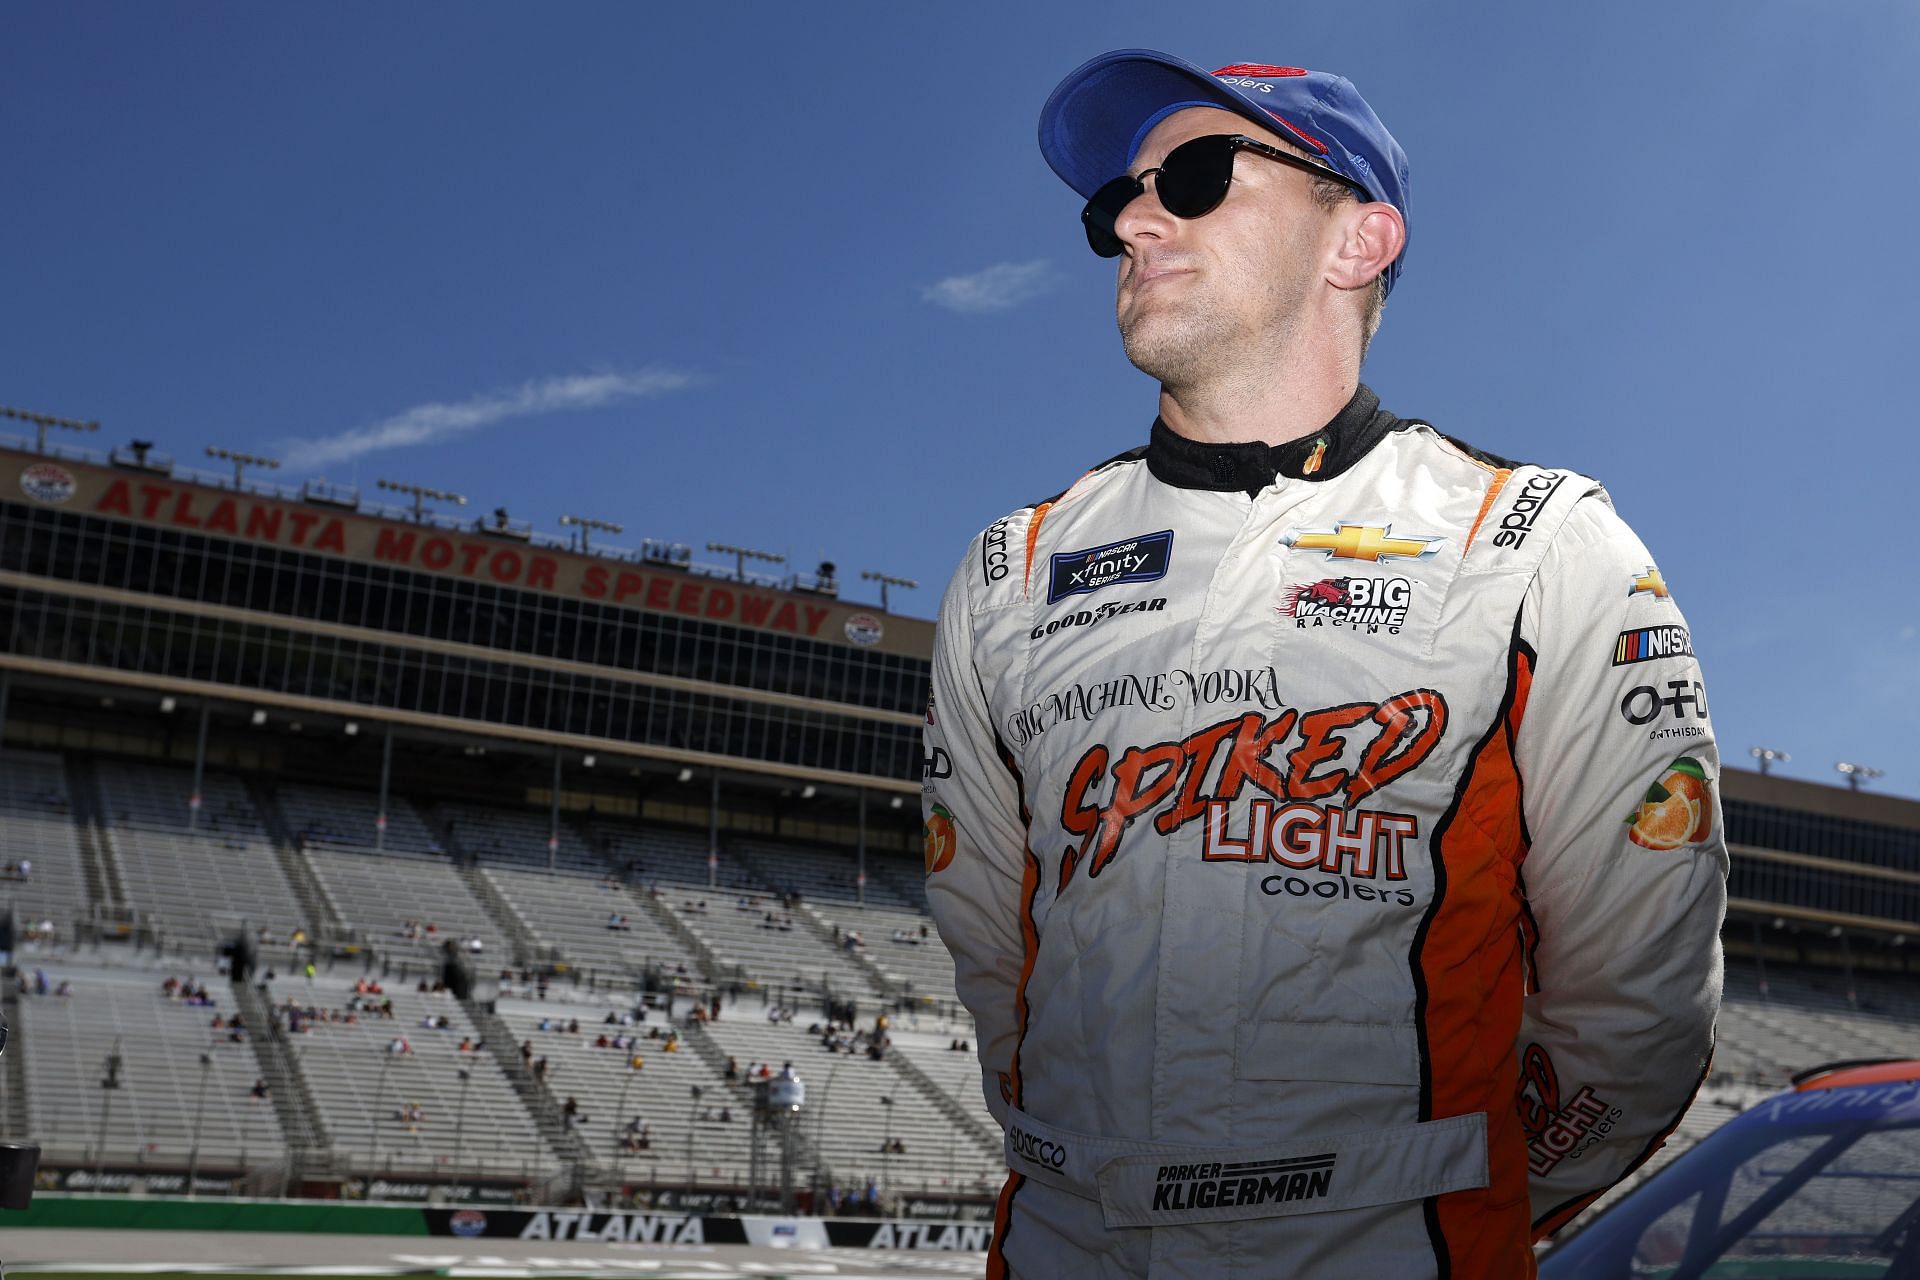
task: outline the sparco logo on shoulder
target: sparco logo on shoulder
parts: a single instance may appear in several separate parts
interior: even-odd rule
[[[1004,579],[1009,572],[1008,555],[1008,525],[1011,517],[1005,517],[991,525],[984,534],[982,548],[983,577],[986,584],[990,585]]]
[[[1027,1132],[1015,1124],[1008,1129],[1008,1145],[1012,1153],[1029,1162],[1056,1170],[1064,1169],[1067,1159],[1067,1151],[1064,1146],[1053,1141]]]
[[[1532,529],[1539,513],[1564,481],[1564,473],[1542,472],[1528,478],[1509,510],[1501,518],[1498,531],[1493,538],[1494,545],[1504,548],[1520,547]]]

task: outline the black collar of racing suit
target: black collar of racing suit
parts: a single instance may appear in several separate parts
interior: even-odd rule
[[[1181,436],[1157,417],[1144,456],[1154,478],[1180,488],[1215,491],[1244,491],[1252,498],[1280,477],[1318,481],[1330,480],[1351,468],[1388,433],[1406,424],[1380,407],[1378,397],[1362,383],[1347,404],[1323,429],[1306,436],[1274,446],[1259,442],[1205,443]]]

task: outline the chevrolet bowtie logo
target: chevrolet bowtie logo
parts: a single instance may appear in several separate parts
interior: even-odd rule
[[[1629,592],[1630,596],[1646,592],[1660,598],[1670,598],[1670,593],[1668,587],[1656,566],[1649,566],[1648,570],[1642,575],[1635,578]]]
[[[1390,537],[1391,526],[1374,526],[1341,522],[1334,532],[1291,532],[1282,540],[1284,544],[1299,550],[1323,552],[1331,558],[1359,560],[1375,562],[1391,558],[1418,559],[1434,554],[1445,539],[1414,537]]]

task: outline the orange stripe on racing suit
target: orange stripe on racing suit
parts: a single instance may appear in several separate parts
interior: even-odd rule
[[[1027,594],[1031,594],[1031,575],[1038,537],[1041,525],[1052,506],[1052,502],[1038,504],[1029,525],[1026,542],[1025,589]]]
[[[1021,930],[1024,952],[1016,990],[1018,1026],[1008,1077],[1002,1084],[1009,1103],[1022,1105],[1020,1054],[1027,1030],[1029,1014],[1026,989],[1036,962],[1038,946],[1037,927],[1034,920],[1034,906],[1040,886],[1040,866],[1029,848],[1025,853],[1022,883]],[[988,1255],[987,1280],[1007,1280],[1009,1273],[1004,1253],[1004,1243],[1010,1223],[1013,1198],[1025,1180],[1021,1174],[1010,1171],[996,1204],[993,1233]]]
[[[1489,1185],[1435,1197],[1426,1204],[1429,1228],[1444,1277],[1533,1277],[1526,1136],[1518,1108],[1519,1069],[1517,1047],[1524,993],[1519,868],[1528,847],[1513,743],[1526,707],[1532,676],[1532,654],[1516,637],[1509,660],[1509,683],[1505,706],[1480,743],[1434,838],[1436,903],[1416,945],[1416,982],[1420,997],[1423,1091],[1421,1121],[1485,1111],[1488,1115]]]
[[[1470,550],[1481,526],[1505,484],[1513,473],[1511,469],[1503,468],[1497,470],[1471,526],[1464,549]]]

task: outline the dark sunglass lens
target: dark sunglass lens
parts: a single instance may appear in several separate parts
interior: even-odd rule
[[[1114,231],[1119,215],[1143,190],[1141,183],[1132,177],[1123,175],[1102,186],[1087,203],[1083,211],[1082,218],[1090,248],[1100,257],[1113,257],[1121,254],[1123,245]]]
[[[1201,217],[1216,208],[1225,197],[1232,177],[1235,150],[1227,137],[1215,135],[1194,139],[1175,148],[1168,154],[1156,179],[1157,192],[1163,205],[1176,216],[1189,219]]]

